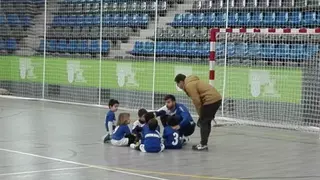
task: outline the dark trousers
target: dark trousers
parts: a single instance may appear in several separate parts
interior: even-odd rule
[[[215,115],[217,111],[221,105],[222,100],[220,100],[216,102],[211,104],[205,105],[204,104],[201,108],[199,122],[200,126],[201,142],[202,145],[207,145],[209,136],[211,131],[211,122],[215,117]]]
[[[182,135],[185,136],[189,136],[193,134],[194,133],[196,124],[192,121],[193,122],[184,127],[180,127],[182,128],[179,130],[181,137]],[[165,127],[169,124],[168,123],[169,115],[164,115],[166,116],[161,116],[160,119],[164,128]],[[173,117],[178,118],[180,119],[181,117],[177,115],[173,115]]]

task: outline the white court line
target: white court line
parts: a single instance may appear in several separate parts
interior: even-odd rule
[[[170,180],[168,179],[152,176],[135,173],[118,170],[106,167],[96,165],[88,164],[77,162],[71,161],[55,158],[34,154],[18,151],[8,149],[0,148],[0,151],[8,152],[13,153],[30,156],[45,159],[60,162],[77,165],[84,166],[90,168],[98,169],[107,171],[116,172],[118,173],[130,175],[142,177],[151,179],[162,180]]]
[[[32,174],[36,173],[51,172],[61,171],[72,170],[83,169],[87,169],[91,167],[73,167],[71,168],[67,168],[51,169],[44,170],[30,171],[18,172],[10,173],[6,173],[0,174],[0,176],[12,176],[17,175]]]

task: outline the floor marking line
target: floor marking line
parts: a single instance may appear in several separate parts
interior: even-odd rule
[[[12,150],[10,149],[0,148],[0,152],[1,151],[12,153],[13,153],[30,156],[45,159],[60,162],[77,165],[84,166],[90,168],[103,170],[113,172],[130,175],[142,177],[151,179],[162,180],[170,180],[168,179],[157,177],[141,174],[136,173],[127,171],[114,169],[106,167],[96,165],[88,164],[77,162],[66,160],[55,158],[29,153],[18,151]]]
[[[50,169],[43,170],[31,171],[16,172],[10,173],[6,173],[0,174],[0,176],[12,176],[17,175],[32,174],[36,173],[51,172],[62,171],[71,170],[86,169],[91,168],[89,167],[74,167],[70,168],[66,168]]]
[[[147,174],[152,174],[161,175],[170,176],[185,177],[201,179],[205,179],[222,180],[242,180],[240,179],[234,178],[218,177],[210,176],[194,175],[186,174],[174,173],[170,173],[154,171],[143,170],[127,169],[123,168],[113,167],[113,169],[124,170],[132,172]]]

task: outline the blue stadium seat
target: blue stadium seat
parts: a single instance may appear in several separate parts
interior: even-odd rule
[[[75,25],[81,26],[84,25],[85,19],[86,18],[82,15],[80,15],[76,17],[76,21]]]
[[[225,49],[225,44],[220,42],[218,43],[216,43],[216,50],[215,48],[216,57],[224,57]]]
[[[237,25],[238,21],[238,14],[234,12],[229,12],[228,17],[228,24],[229,26],[233,26]]]
[[[129,14],[124,14],[122,18],[122,26],[126,26],[130,24],[128,23],[131,23],[132,19],[132,17],[131,19]]]
[[[175,16],[173,22],[169,23],[170,24],[173,26],[177,26],[181,25],[183,21],[183,16],[185,15],[181,14],[175,14]]]
[[[195,17],[193,24],[194,22],[194,26],[203,26],[210,23],[208,22],[209,20],[209,18],[208,20],[209,16],[207,16],[203,13],[201,13],[196,16]]]
[[[273,27],[275,24],[275,13],[273,12],[265,12],[262,14],[263,20],[263,24],[264,26]]]
[[[289,13],[287,12],[276,12],[275,15],[275,22],[276,24],[274,25],[281,26],[288,25],[289,15]]]
[[[215,23],[216,19],[216,13],[208,13],[210,14],[205,14],[204,21],[202,22],[197,22],[198,24],[196,25],[201,26],[214,26],[216,22]]]
[[[168,41],[167,43],[166,41],[166,46],[164,50],[164,54],[167,55],[173,55],[175,52],[176,43],[173,41]]]
[[[235,50],[236,46],[235,48],[235,43],[233,42],[228,42],[227,45],[227,56],[230,57],[235,57],[236,53],[235,54],[236,51]]]
[[[0,40],[0,50],[5,50],[6,48],[6,44],[5,40],[1,39]]]
[[[93,16],[91,15],[87,15],[86,17],[85,15],[85,19],[84,24],[87,25],[92,25],[93,21]]]
[[[95,25],[99,25],[100,23],[100,16],[93,16],[92,20],[93,20],[92,24]]]
[[[56,46],[56,50],[59,52],[66,52],[67,44],[65,39],[60,39]]]
[[[9,38],[7,41],[7,50],[12,51],[13,51],[17,49],[17,42],[15,38]]]
[[[248,23],[248,26],[252,26],[251,27],[253,26],[256,27],[261,26],[263,20],[263,16],[262,13],[258,12],[252,12],[254,13],[250,13],[250,19]]]
[[[316,20],[317,22],[316,16],[316,12],[304,12],[303,15],[303,25],[308,26],[317,24]]]
[[[58,24],[57,25],[61,26],[65,26],[66,25],[68,20],[68,16],[59,16],[58,20]]]
[[[123,19],[120,14],[115,14],[112,19],[111,24],[117,26],[121,24]]]
[[[89,48],[89,51],[93,53],[97,53],[101,51],[100,50],[99,41],[97,40],[92,40]]]
[[[259,43],[252,43],[248,44],[248,56],[252,58],[258,58],[262,57],[262,45]]]
[[[22,16],[20,17],[21,23],[23,26],[30,26],[31,24],[31,20],[30,16]]]
[[[267,43],[263,44],[262,43],[261,55],[263,58],[272,59],[275,57],[275,44]]]
[[[46,50],[52,52],[52,51],[56,51],[57,49],[57,40],[53,39],[51,40],[49,40],[47,46],[46,45]]]
[[[142,53],[141,52],[141,51],[144,47],[144,43],[140,41],[135,41],[134,47],[132,51],[131,52],[131,53],[136,54]]]
[[[180,42],[175,49],[175,54],[179,55],[180,56],[186,55],[187,47],[187,42]]]
[[[275,46],[275,57],[278,59],[290,59],[292,58],[290,52],[290,45],[288,44],[278,44],[276,45]]]
[[[239,14],[238,12],[238,20],[237,25],[246,27],[249,23],[251,14],[249,13],[244,13],[240,12]]]
[[[76,52],[82,53],[86,53],[89,52],[88,49],[89,51],[88,46],[88,41],[86,40],[79,40],[78,43],[78,45],[76,49]]]
[[[141,20],[140,25],[144,26],[148,25],[149,21],[149,15],[147,14],[143,14],[141,18]]]
[[[144,49],[143,48],[143,53],[148,54],[152,54],[154,51],[154,43],[152,42],[145,42]]]
[[[316,55],[319,51],[319,45],[317,44],[307,44],[305,48],[305,56],[308,60],[309,59]]]
[[[73,16],[68,16],[66,19],[66,25],[72,25],[70,26],[75,25],[77,24],[77,16],[75,15],[71,15]]]
[[[156,52],[158,54],[164,54],[164,50],[166,46],[166,42],[164,41],[159,41],[158,43],[157,41]]]
[[[289,17],[288,21],[289,25],[293,26],[302,25],[302,13],[298,11],[293,11],[295,12],[291,12],[289,15]]]
[[[13,14],[8,14],[7,17],[8,24],[13,25],[17,25],[21,24],[20,20],[18,16],[19,15]]]
[[[206,43],[200,43],[200,49],[199,47],[200,50],[200,54],[199,52],[200,56],[205,57],[203,56],[207,57],[209,55],[210,51],[210,43],[208,42],[204,42]]]
[[[106,14],[103,18],[103,25],[110,25],[113,19],[113,18],[110,14]]]
[[[236,43],[235,46],[235,55],[236,57],[240,57],[243,58],[248,56],[248,44],[246,43]]]
[[[42,40],[44,39],[40,40],[40,44],[38,50],[39,51],[43,51],[44,49],[44,40]],[[0,40],[0,51],[1,49],[1,38]]]
[[[220,13],[215,13],[215,21],[214,25],[221,26],[225,25],[226,21],[226,13],[224,13],[218,12]]]
[[[301,60],[305,59],[305,44],[292,44],[290,50],[290,55],[291,59],[297,59]]]
[[[193,26],[194,24],[195,19],[196,19],[194,14],[185,14],[182,21],[182,25],[185,26]]]
[[[0,25],[8,23],[6,21],[6,19],[4,15],[0,15]]]
[[[104,40],[102,41],[102,45],[101,49],[102,53],[108,53],[110,49],[110,42],[106,40]]]
[[[197,42],[191,42],[187,44],[187,55],[192,56],[194,56],[198,54],[199,52],[199,43]]]
[[[78,45],[78,42],[75,40],[70,40],[68,46],[67,44],[66,51],[69,52],[75,52],[76,49]]]

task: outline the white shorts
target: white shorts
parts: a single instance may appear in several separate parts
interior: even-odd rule
[[[140,147],[139,147],[141,152],[145,152],[146,154],[146,151],[144,147],[144,144],[141,144]],[[158,152],[162,152],[165,148],[164,144],[161,144],[161,150]]]
[[[111,144],[115,146],[128,146],[129,142],[129,139],[127,138],[123,138],[119,140],[115,140],[113,139],[111,140]]]

